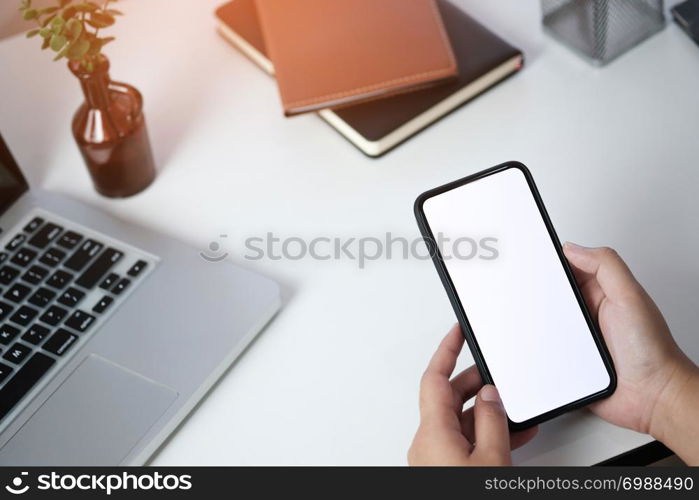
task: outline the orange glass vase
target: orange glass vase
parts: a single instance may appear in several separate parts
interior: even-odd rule
[[[96,190],[101,194],[108,197],[129,197],[147,188],[155,180],[156,171],[143,112],[143,100],[139,91],[130,85],[111,81],[109,75],[109,61],[103,56],[93,64],[93,71],[86,71],[78,62],[69,62],[69,68],[79,80],[86,100],[76,112],[72,124],[72,131],[91,176]]]

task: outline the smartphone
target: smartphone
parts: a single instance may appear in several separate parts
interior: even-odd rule
[[[616,386],[616,373],[602,335],[587,308],[530,172],[522,163],[508,162],[423,193],[415,201],[415,214],[421,231],[484,382],[494,384],[500,393],[512,430],[524,429],[612,394]]]

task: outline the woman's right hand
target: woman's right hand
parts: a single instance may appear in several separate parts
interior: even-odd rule
[[[607,248],[587,248],[566,242],[564,252],[572,267],[591,313],[597,320],[613,359],[617,374],[617,389],[611,397],[595,403],[589,407],[594,413],[613,424],[650,434],[670,447],[685,461],[699,463],[699,371],[694,363],[683,353],[675,342],[659,309],[614,250]]]

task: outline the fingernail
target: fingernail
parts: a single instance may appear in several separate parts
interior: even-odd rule
[[[483,401],[488,402],[492,402],[501,403],[501,398],[500,400],[499,394],[495,386],[491,385],[486,385],[480,390],[479,396]]]

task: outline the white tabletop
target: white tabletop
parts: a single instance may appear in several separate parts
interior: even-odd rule
[[[70,132],[70,120],[81,99],[78,84],[62,63],[54,65],[34,40],[15,37],[0,43],[0,129],[34,187],[47,188],[85,201],[123,218],[170,234],[203,249],[221,234],[229,235],[222,243],[234,261],[277,279],[284,287],[284,309],[153,460],[156,465],[205,464],[402,464],[418,421],[417,394],[419,378],[434,349],[455,318],[432,264],[425,260],[380,259],[359,270],[356,261],[246,260],[244,239],[274,232],[278,237],[383,237],[386,232],[412,239],[418,236],[411,203],[421,191],[513,158],[530,166],[560,237],[586,244],[615,246],[659,303],[682,347],[699,361],[699,281],[696,189],[699,184],[699,50],[674,24],[604,69],[595,69],[540,32],[538,1],[461,2],[473,15],[525,50],[528,64],[522,73],[431,127],[380,160],[367,159],[314,115],[283,119],[274,82],[217,35],[212,13],[219,0],[153,1],[124,2],[125,15],[113,31],[118,40],[109,46],[113,78],[134,84],[145,94],[148,121],[160,172],[156,183],[143,194],[120,202],[101,198],[94,192]],[[545,424],[535,441],[515,454],[517,463],[592,464],[648,442],[651,438],[610,426],[583,410]],[[465,352],[459,364],[472,363]]]

